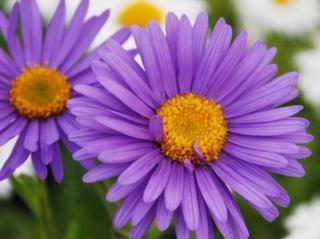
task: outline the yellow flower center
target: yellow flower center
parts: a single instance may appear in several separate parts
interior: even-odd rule
[[[36,66],[31,68],[25,68],[22,72],[13,82],[9,92],[9,100],[20,116],[26,117],[30,119],[37,118],[45,119],[51,116],[61,114],[64,110],[67,102],[70,96],[70,88],[66,76],[53,69],[51,69],[45,66]]]
[[[204,161],[206,162],[210,162],[217,159],[225,142],[227,135],[227,124],[222,113],[221,106],[212,101],[200,96],[191,93],[184,95],[180,95],[168,100],[158,109],[157,114],[162,118],[163,124],[163,137],[161,145],[162,153],[172,160],[176,160],[182,163],[185,159],[189,159],[193,164],[197,165]],[[202,160],[195,152],[195,145],[204,158]]]
[[[121,12],[119,16],[119,21],[120,25],[129,27],[133,25],[138,25],[142,27],[145,27],[150,20],[155,20],[159,23],[162,23],[164,16],[163,10],[145,0],[136,0],[132,3],[127,5],[126,6]]]
[[[285,6],[283,5],[288,5],[290,1],[291,0],[273,0],[275,4],[276,3],[278,5]]]

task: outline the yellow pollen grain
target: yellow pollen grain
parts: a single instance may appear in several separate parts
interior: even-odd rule
[[[161,145],[162,153],[171,159],[181,162],[189,158],[193,164],[197,165],[201,163],[201,161],[195,154],[193,147],[194,142],[204,157],[206,162],[210,162],[217,159],[225,142],[227,135],[227,124],[224,118],[220,105],[214,103],[214,101],[190,93],[185,95],[179,95],[164,102],[162,106],[158,109],[157,114],[162,118],[163,124],[163,139]]]
[[[135,1],[129,4],[120,12],[118,20],[121,26],[124,26],[129,27],[134,25],[138,25],[142,27],[145,27],[150,20],[154,20],[158,22],[158,23],[162,23],[164,18],[164,14],[162,10],[158,7],[157,6],[150,3],[146,0],[135,0]]]
[[[70,96],[70,88],[66,76],[53,69],[46,66],[35,66],[33,67],[24,69],[20,75],[13,81],[9,93],[9,100],[12,105],[20,116],[30,119],[36,118],[45,119],[51,116],[57,115],[61,113],[65,110],[66,104]]]
[[[288,5],[290,1],[290,0],[274,0],[272,1],[278,5],[283,5],[281,6]]]

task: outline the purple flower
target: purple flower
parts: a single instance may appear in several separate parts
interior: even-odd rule
[[[72,134],[71,138],[83,148],[74,154],[77,160],[98,155],[99,163],[84,176],[85,183],[93,183],[115,177],[119,177],[107,194],[107,200],[111,202],[123,200],[114,217],[114,226],[119,229],[128,223],[132,223],[131,238],[142,238],[154,220],[161,231],[166,230],[175,217],[177,238],[188,238],[193,230],[198,238],[213,238],[213,223],[226,239],[248,238],[249,234],[233,195],[238,195],[254,208],[268,221],[273,221],[278,215],[278,210],[274,203],[285,208],[290,202],[286,192],[268,173],[273,173],[295,177],[303,177],[304,171],[298,160],[310,156],[310,150],[300,145],[312,141],[312,136],[307,134],[308,120],[292,116],[301,110],[302,106],[280,106],[297,97],[298,92],[295,85],[298,77],[297,73],[289,73],[276,78],[277,66],[270,63],[276,52],[275,48],[269,49],[260,41],[247,48],[247,34],[243,32],[232,42],[232,29],[223,19],[219,19],[208,41],[208,15],[202,12],[192,27],[186,15],[179,19],[173,14],[167,14],[165,35],[156,22],[150,22],[146,28],[132,27],[142,65],[127,51],[111,39],[98,53],[101,59],[92,65],[100,86],[76,85],[75,90],[82,95],[69,101],[69,106],[78,119],[86,128]]]
[[[88,8],[89,0],[82,1],[68,26],[64,25],[66,9],[64,0],[61,0],[57,9],[49,24],[47,31],[43,36],[43,27],[41,17],[35,0],[22,0],[15,3],[8,19],[0,12],[0,29],[7,45],[8,53],[0,49],[0,60],[1,64],[0,73],[0,145],[5,145],[11,138],[18,138],[13,150],[0,172],[0,180],[8,178],[19,166],[23,165],[31,153],[34,168],[38,176],[43,180],[48,175],[47,166],[50,166],[55,180],[59,183],[63,178],[63,164],[59,147],[59,143],[61,139],[72,153],[79,149],[77,145],[68,140],[68,135],[80,127],[66,107],[67,102],[76,95],[73,89],[74,85],[81,83],[89,84],[94,82],[94,75],[90,66],[92,60],[97,56],[95,50],[84,57],[84,54],[109,16],[109,9],[100,16],[85,20],[85,16]],[[128,29],[124,29],[112,37],[120,43],[124,41],[130,33]],[[93,162],[83,160],[82,165],[89,167]],[[19,39],[17,31],[21,32],[21,40]]]

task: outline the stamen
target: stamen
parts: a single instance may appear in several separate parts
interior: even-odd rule
[[[67,102],[70,96],[70,88],[66,76],[53,69],[51,69],[46,66],[37,66],[30,68],[25,68],[22,72],[13,82],[9,92],[9,100],[11,104],[15,109],[19,115],[30,119],[37,118],[45,119],[51,116],[60,114],[64,111]]]
[[[168,100],[158,109],[157,114],[162,118],[163,124],[163,136],[161,144],[162,153],[171,159],[182,163],[188,158],[193,164],[198,165],[210,162],[217,159],[225,142],[227,134],[227,124],[222,114],[221,106],[214,103],[214,101],[190,93],[185,95],[180,95]]]

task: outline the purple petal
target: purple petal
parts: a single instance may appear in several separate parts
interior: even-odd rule
[[[165,200],[166,206],[169,211],[173,211],[177,209],[182,201],[184,184],[184,167],[181,165],[177,163],[173,163],[170,171],[170,175],[167,186],[166,187],[164,195],[165,195]]]
[[[169,227],[172,219],[173,213],[166,208],[164,196],[160,196],[162,197],[158,200],[156,212],[156,224],[159,230],[162,231],[166,231]]]
[[[190,237],[190,232],[184,220],[183,214],[182,213],[180,209],[176,214],[176,231],[177,239],[189,239]]]
[[[132,217],[132,225],[135,226],[139,224],[143,219],[143,218],[149,214],[151,209],[152,209],[155,204],[155,202],[146,202],[141,198],[139,202],[137,204],[134,210]]]
[[[114,40],[120,44],[124,43],[131,35],[131,33],[130,29],[124,27],[122,28],[113,34],[110,38]]]
[[[100,16],[96,16],[91,18],[85,23],[83,25],[79,33],[78,40],[77,38],[77,43],[61,65],[59,67],[60,72],[65,73],[71,68],[74,64],[87,50],[95,38],[98,33],[101,29],[107,20],[110,14],[110,10],[105,10]]]
[[[166,28],[166,38],[170,49],[172,60],[173,60],[174,68],[177,69],[177,39],[178,39],[177,35],[179,31],[179,20],[175,14],[171,12],[169,12],[166,16],[166,22],[165,20]]]
[[[203,93],[208,84],[220,61],[227,51],[228,48],[231,41],[232,34],[232,30],[230,26],[225,23],[224,19],[219,19],[214,28],[212,34],[208,47],[201,60],[199,66],[195,75],[194,80],[192,91],[198,94]]]
[[[123,172],[120,176],[118,180],[120,184],[125,185],[131,184],[136,182],[141,179],[151,171],[158,163],[163,156],[162,156],[158,150],[155,150],[151,152],[147,154],[146,154],[140,158],[128,167],[128,169]]]
[[[129,185],[121,185],[120,183],[116,182],[109,190],[106,196],[106,200],[109,202],[116,202],[124,198],[128,195],[139,186],[141,185],[145,185],[144,180],[141,180],[137,182]]]
[[[172,60],[169,47],[165,37],[159,25],[155,21],[151,21],[147,26],[147,30],[149,34],[149,39],[153,47],[154,54],[157,60],[159,69],[161,74],[161,79],[163,83],[165,91],[168,97],[174,97],[178,91],[176,82],[176,78]]]
[[[143,103],[147,105],[153,109],[154,109],[159,106],[153,96],[153,93],[147,84],[131,66],[123,59],[116,54],[107,52],[106,54],[103,54],[103,58],[105,61],[110,67],[112,69],[116,72],[121,76],[125,83],[127,83],[130,88],[135,95],[143,101]]]
[[[206,206],[200,194],[198,194],[199,209],[200,217],[200,222],[198,227],[195,233],[198,239],[206,239],[211,238],[209,239],[214,239],[214,236],[212,231],[212,227],[207,211]]]
[[[121,109],[125,106],[121,104],[116,98],[109,94],[102,89],[93,86],[87,85],[83,85],[79,84],[74,87],[75,91],[87,97],[86,100],[87,104],[88,102],[88,98],[93,100],[98,103],[111,109],[122,111]],[[74,98],[76,99],[71,99],[68,103],[68,105],[73,106],[80,104],[78,102],[79,98]],[[74,103],[74,105],[71,104]]]
[[[151,117],[149,123],[149,134],[150,132],[151,139],[157,142],[161,142],[162,141],[163,133],[163,125],[162,118],[156,115],[155,115]]]
[[[27,130],[23,146],[31,152],[35,152],[38,150],[39,134],[39,121],[35,120],[33,120],[29,125]]]
[[[21,133],[26,126],[27,125],[27,121],[26,120],[21,118],[13,122],[5,129],[0,132],[0,146],[5,144],[6,143],[11,139]],[[23,146],[23,143],[22,144]]]
[[[196,230],[199,224],[200,217],[199,214],[199,206],[197,196],[197,191],[195,182],[194,175],[185,170],[184,177],[184,188],[182,202],[182,210],[187,227],[191,230]]]
[[[39,150],[33,153],[32,154],[32,161],[33,167],[38,177],[42,180],[43,180],[47,177],[48,173],[48,171],[46,165],[42,163],[41,159],[41,155]]]
[[[267,170],[271,172],[274,173],[291,177],[302,177],[305,175],[305,171],[300,163],[295,160],[289,160],[288,163],[287,167],[280,168],[276,168],[266,167],[266,171]]]
[[[21,22],[21,29],[22,37],[24,45],[25,59],[27,64],[35,64],[40,63],[40,59],[42,47],[42,21],[39,10],[37,4],[34,0],[24,0],[26,1],[21,1],[19,6]]]
[[[121,228],[130,221],[131,218],[133,214],[133,212],[138,202],[141,198],[142,195],[141,194],[139,191],[141,190],[141,187],[138,187],[136,190],[131,193],[130,194],[123,202],[119,208],[117,210],[114,216],[113,223],[114,227],[117,228]]]
[[[106,180],[119,175],[125,170],[127,169],[128,165],[126,164],[111,164],[113,165],[106,164],[102,164],[88,171],[83,177],[83,181],[86,183],[94,183]]]
[[[251,185],[249,181],[244,179],[241,175],[237,174],[237,172],[227,167],[225,164],[221,163],[223,161],[223,157],[216,162],[212,163],[212,167],[214,171],[219,177],[222,181],[226,183],[229,187],[240,195],[247,200],[261,208],[267,208],[271,206],[272,205],[269,199],[261,192]]]
[[[64,175],[63,166],[62,156],[60,150],[59,145],[58,143],[54,143],[53,148],[53,159],[50,166],[51,166],[52,173],[56,182],[59,183],[61,183],[63,179]]]
[[[133,239],[139,239],[143,238],[143,237],[147,231],[150,227],[154,218],[155,214],[155,208],[153,208],[151,212],[145,216],[143,220],[137,225],[132,227],[130,234],[130,238]]]
[[[258,123],[275,121],[284,119],[296,114],[296,113],[300,112],[303,108],[302,106],[289,106],[287,107],[279,108],[250,114],[244,116],[233,118],[228,120],[229,123],[246,123],[244,124],[253,123]]]
[[[60,45],[60,49],[53,59],[52,58],[52,62],[51,66],[54,67],[58,67],[63,61],[67,56],[73,48],[75,44],[78,39],[79,34],[83,25],[84,24],[82,24],[86,15],[89,3],[89,1],[87,0],[82,0],[71,21],[68,27],[65,31],[63,38]]]
[[[16,2],[12,9],[10,14],[9,19],[6,36],[5,36],[9,51],[17,66],[22,70],[25,66],[25,58],[19,41],[16,34],[18,22],[19,15],[18,11],[19,7],[19,2]]]
[[[247,148],[269,152],[280,153],[299,153],[299,147],[292,143],[282,141],[268,138],[267,137],[263,138],[254,137],[237,135],[235,134],[229,134],[228,137],[228,141],[234,144]]]
[[[234,156],[242,160],[255,164],[263,166],[278,167],[284,167],[288,164],[288,160],[280,154],[270,152],[266,152],[258,150],[250,149],[227,142],[224,147],[223,150],[229,154]]]
[[[15,112],[12,112],[12,113],[2,118],[1,117],[0,131],[4,131],[3,130],[8,128],[10,124],[11,124],[16,121],[17,116]]]
[[[163,159],[162,159],[157,167],[157,168],[151,177],[144,191],[143,200],[146,202],[150,202],[154,201],[159,198],[166,186],[169,178],[171,166],[171,161],[165,158]]]
[[[198,66],[204,54],[208,37],[208,14],[204,12],[203,12],[198,15],[198,16],[195,23],[193,31],[193,49],[198,49],[193,53],[194,55],[194,62],[195,66]]]
[[[231,124],[233,123],[228,124],[228,130],[231,132],[239,134],[257,136],[274,136],[283,135],[287,134],[306,129],[308,127],[308,123],[305,119],[296,118],[290,117],[292,118],[287,119],[270,122],[262,123],[239,124]]]
[[[4,168],[8,167],[10,169],[14,170],[22,165],[27,159],[30,154],[30,152],[22,147],[21,146],[24,139],[25,135],[23,132],[19,137],[12,151],[4,166],[2,167]]]
[[[63,35],[64,29],[65,14],[66,10],[65,0],[61,0],[49,24],[46,34],[45,38],[44,43],[42,58],[43,63],[47,62],[50,65],[53,56],[55,52],[57,52],[60,46],[60,43]]]
[[[227,209],[222,196],[219,192],[218,188],[216,184],[217,184],[212,176],[211,169],[206,167],[201,167],[195,170],[195,174],[197,179],[199,189],[200,189],[202,197],[203,197],[208,207],[218,220],[223,221],[227,221],[228,215]]]
[[[239,63],[233,74],[228,77],[225,81],[223,85],[223,89],[216,91],[215,97],[215,101],[219,103],[223,106],[230,100],[238,97],[242,93],[243,89],[249,88],[252,84],[255,79],[252,79],[252,74],[255,74],[255,71],[260,68],[263,63],[263,59],[268,52],[266,46],[260,41],[256,41],[251,47],[247,49],[245,54]]]
[[[178,73],[178,82],[181,95],[190,92],[192,84],[194,70],[193,47],[192,49],[193,43],[193,34],[191,25],[187,17],[184,15],[180,21],[178,32],[177,53],[177,60],[179,72]]]
[[[148,118],[153,114],[152,110],[142,101],[135,95],[130,91],[123,86],[116,82],[112,80],[110,80],[106,78],[98,77],[98,80],[104,87],[106,89],[116,97],[123,103],[131,109],[139,114]]]
[[[160,71],[158,67],[158,63],[155,55],[153,52],[153,47],[146,33],[140,28],[136,26],[135,25],[132,29],[133,36],[135,40],[137,47],[138,50],[141,56],[142,62],[149,80],[150,86],[155,95],[156,99],[160,102],[162,102],[165,98],[165,90],[162,83],[161,78],[162,80]]]
[[[237,37],[231,45],[222,61],[219,64],[215,72],[212,77],[208,86],[204,89],[204,93],[208,98],[212,98],[216,96],[217,92],[223,90],[223,87],[221,90],[221,88],[228,78],[228,77],[232,76],[237,68],[237,67],[245,52],[246,45],[247,41],[247,33],[243,30]]]
[[[54,145],[48,145],[41,140],[43,139],[40,139],[40,144],[41,158],[42,162],[46,165],[49,165],[52,161],[54,158]]]
[[[149,143],[133,143],[127,145],[121,146],[114,148],[112,148],[106,152],[100,153],[98,157],[100,161],[111,164],[120,163],[125,163],[134,161],[143,155],[150,152],[154,150],[154,147]]]
[[[2,66],[0,70],[3,76],[7,76],[5,77],[1,77],[1,79],[0,81],[9,86],[12,79],[19,75],[20,71],[15,62],[1,49],[0,50],[0,62]],[[0,16],[1,18],[1,13]],[[3,35],[5,34],[4,32]]]
[[[56,142],[60,139],[60,137],[56,122],[55,121],[53,118],[49,118],[47,121],[46,125],[46,129],[45,130],[47,131],[46,133],[47,137],[46,141],[48,145],[50,145]]]
[[[127,136],[128,136],[139,139],[150,140],[150,136],[148,133],[147,129],[140,127],[133,125],[135,124],[128,123],[122,120],[119,120],[115,118],[103,116],[99,116],[95,117],[96,121],[105,126],[118,132]]]

